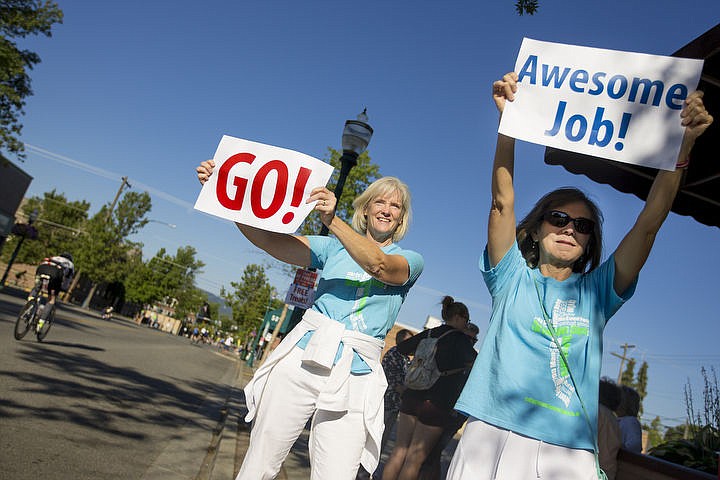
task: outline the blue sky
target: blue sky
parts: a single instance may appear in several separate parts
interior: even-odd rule
[[[469,305],[473,321],[486,331],[490,301],[476,264],[486,239],[491,164],[498,118],[490,96],[490,83],[512,69],[523,36],[541,40],[655,54],[668,55],[720,22],[720,3],[716,0],[685,2],[648,0],[591,2],[542,0],[538,15],[516,16],[512,0],[432,2],[416,0],[350,2],[336,1],[127,1],[59,0],[66,17],[49,38],[25,39],[20,46],[37,51],[43,60],[32,73],[34,94],[27,103],[22,140],[28,145],[28,159],[20,166],[34,177],[28,194],[37,195],[54,188],[74,200],[87,199],[96,210],[113,198],[123,176],[128,176],[133,189],[149,191],[153,199],[152,222],[137,237],[150,257],[162,246],[173,252],[182,245],[193,245],[206,265],[197,285],[215,293],[240,277],[245,266],[268,258],[248,243],[230,223],[191,210],[200,188],[193,171],[199,162],[212,156],[223,134],[284,147],[322,158],[328,146],[339,148],[343,123],[366,107],[375,133],[368,151],[383,175],[400,176],[413,191],[414,220],[402,245],[424,254],[427,267],[402,309],[399,322],[420,327],[428,315],[439,316],[440,298],[446,293]],[[697,399],[701,399],[700,366],[720,366],[720,330],[714,293],[720,257],[716,252],[720,231],[671,213],[658,238],[633,299],[612,319],[606,331],[603,375],[618,377],[620,344],[635,344],[631,356],[649,362],[649,394],[645,401],[646,417],[659,415],[667,426],[684,421],[683,385],[690,377]],[[517,148],[516,184],[518,216],[523,216],[541,195],[559,186],[576,185],[596,199],[605,215],[605,257],[615,248],[643,205],[635,198],[542,163],[543,148],[523,143]],[[283,296],[290,281],[278,268],[268,273]]]

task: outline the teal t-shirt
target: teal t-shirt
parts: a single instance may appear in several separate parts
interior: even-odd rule
[[[423,270],[424,261],[421,255],[411,250],[404,250],[394,243],[381,248],[386,254],[403,256],[409,263],[409,276],[405,284],[399,286],[387,285],[375,279],[362,269],[352,258],[339,240],[333,237],[317,236],[308,236],[312,257],[310,266],[322,270],[318,284],[314,303],[312,308],[326,316],[344,324],[346,329],[357,331],[382,340],[395,323],[401,306],[409,291]],[[369,368],[356,353],[354,358],[352,372],[357,373],[368,372]],[[312,331],[297,343],[302,349],[306,346]],[[341,347],[338,352],[337,360],[342,351]]]
[[[573,274],[563,282],[542,276],[538,269],[530,269],[516,243],[494,269],[490,267],[486,248],[480,266],[492,299],[492,312],[487,334],[463,391],[456,404],[457,410],[501,428],[549,443],[572,448],[593,450],[597,434],[598,388],[602,357],[602,334],[607,321],[634,292],[636,282],[620,297],[614,292],[614,260],[612,256],[593,271],[585,274]],[[540,303],[541,299],[557,335],[590,418],[590,427],[582,410],[566,367],[546,326]]]

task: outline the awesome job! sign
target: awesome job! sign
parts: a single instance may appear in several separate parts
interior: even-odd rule
[[[197,210],[240,223],[280,233],[294,233],[315,205],[304,203],[314,188],[326,185],[334,168],[322,161],[298,152],[223,135],[214,157],[215,167],[210,179],[205,183],[194,206]]]
[[[618,161],[674,171],[683,135],[680,114],[685,98],[697,88],[703,64],[702,60],[685,59],[543,42],[524,38],[515,67],[518,77],[519,88],[514,101],[506,104],[499,129],[502,134],[534,143]]]

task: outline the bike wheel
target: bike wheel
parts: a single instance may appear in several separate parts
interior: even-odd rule
[[[55,309],[53,308],[49,315],[47,320],[45,320],[41,327],[37,329],[36,334],[37,340],[41,342],[45,338],[51,327],[54,322],[55,313]]]
[[[28,302],[23,308],[18,316],[15,325],[14,334],[15,340],[21,340],[31,328],[37,309],[37,304],[34,302]]]

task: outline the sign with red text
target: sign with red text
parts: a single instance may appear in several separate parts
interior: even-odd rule
[[[306,309],[311,307],[315,298],[315,291],[314,287],[318,276],[318,272],[300,268],[296,272],[294,280],[290,286],[285,299],[285,303],[291,305]]]
[[[303,286],[314,288],[314,286],[318,276],[318,272],[300,268],[296,270],[295,277],[293,283]]]
[[[524,38],[515,67],[518,77],[518,91],[513,102],[507,102],[498,131],[505,135],[530,142],[617,161],[674,171],[684,132],[680,115],[685,99],[697,88],[703,64],[701,60],[643,54],[545,42]]]
[[[327,185],[334,167],[322,161],[298,152],[228,136],[223,136],[214,157],[215,165],[213,173],[203,187],[194,206],[197,210],[239,223],[279,233],[294,233],[315,205],[305,203],[310,193],[314,188]]]
[[[313,304],[315,297],[315,288],[293,283],[288,290],[285,300],[286,304],[306,309],[310,308]]]

